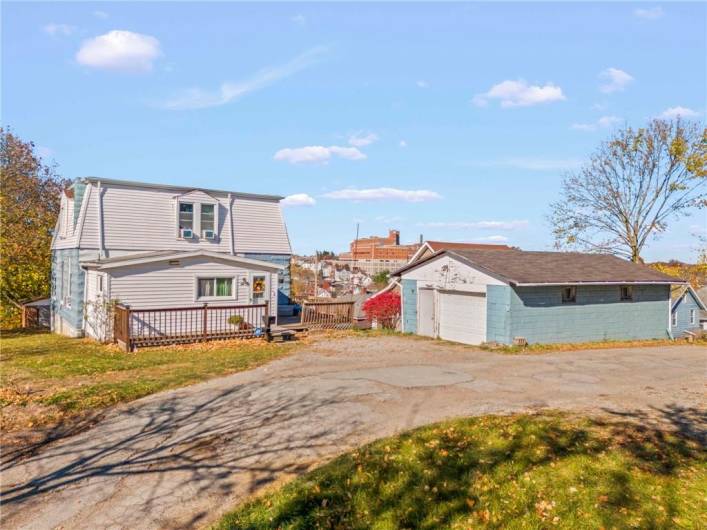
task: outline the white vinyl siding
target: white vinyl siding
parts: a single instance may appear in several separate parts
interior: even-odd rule
[[[277,273],[254,271],[222,261],[203,257],[180,259],[180,265],[170,266],[167,261],[126,267],[111,270],[111,297],[135,308],[161,308],[199,306],[205,302],[197,297],[196,279],[201,278],[229,277],[234,279],[233,287],[235,296],[211,302],[216,305],[250,304],[250,291],[248,287],[251,273],[267,275],[271,275],[269,284],[277,286]],[[268,290],[271,307],[275,307],[277,297],[276,288]]]
[[[285,226],[281,213],[279,202],[240,198],[236,197],[234,201],[235,250],[239,253],[255,252],[287,254],[291,253],[290,245]]]
[[[233,197],[233,216],[228,215],[229,201],[227,194],[207,194],[197,190],[187,193],[180,193],[170,188],[156,189],[114,184],[103,184],[103,219],[105,247],[109,256],[116,256],[120,251],[191,250],[202,248],[219,252],[231,253],[231,225],[235,227],[234,240],[236,253],[291,254],[290,244],[279,204],[277,200]],[[194,203],[194,231],[196,236],[201,235],[201,204],[214,204],[214,231],[216,236],[213,240],[200,237],[184,240],[177,237],[178,205],[180,201]],[[99,214],[97,189],[95,185],[88,185],[84,199],[88,201],[81,232],[80,247],[84,249],[99,249]],[[75,248],[79,242],[73,239],[55,238],[54,248]]]

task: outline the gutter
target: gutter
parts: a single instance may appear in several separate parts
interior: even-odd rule
[[[233,212],[233,198],[232,193],[228,192],[228,200],[229,208],[228,215],[230,231],[230,251],[231,255],[235,255],[235,237],[234,233]]]
[[[98,236],[99,258],[105,257],[104,236],[104,228],[103,205],[103,194],[101,185],[101,181],[97,181],[98,205]]]

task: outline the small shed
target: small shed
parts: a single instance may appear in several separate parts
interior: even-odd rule
[[[21,320],[21,324],[23,328],[50,328],[51,317],[50,298],[41,297],[43,298],[36,298],[22,303]]]
[[[686,285],[683,281],[666,275],[643,265],[637,264],[609,255],[560,252],[536,252],[516,250],[443,250],[396,271],[402,286],[402,331],[469,344],[492,342],[511,344],[516,339],[524,339],[531,343],[585,342],[593,341],[667,338],[671,336],[669,312],[671,284]]]

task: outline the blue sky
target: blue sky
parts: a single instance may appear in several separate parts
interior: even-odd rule
[[[56,161],[63,176],[71,178],[89,175],[293,196],[284,210],[295,252],[306,253],[318,248],[345,250],[359,221],[362,235],[385,233],[389,227],[401,229],[403,241],[414,241],[422,234],[428,239],[505,242],[527,249],[551,249],[553,241],[546,219],[549,203],[557,198],[562,172],[576,168],[618,124],[643,125],[650,117],[679,113],[704,121],[706,85],[706,8],[704,4],[554,3],[387,4],[89,3],[4,3],[2,16],[2,123],[24,138],[33,140],[47,159]],[[647,259],[695,259],[695,231],[705,231],[705,212],[677,222],[643,254]]]

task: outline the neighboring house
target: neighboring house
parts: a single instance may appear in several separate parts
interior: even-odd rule
[[[700,310],[699,316],[700,322],[700,326],[703,331],[707,331],[707,310]],[[707,286],[697,290],[698,297],[705,303],[707,303]]]
[[[271,315],[289,306],[290,281],[289,270],[291,247],[279,203],[281,197],[187,187],[91,178],[76,179],[61,197],[61,208],[52,244],[52,331],[71,336],[100,335],[105,324],[98,322],[97,307],[109,300],[117,300],[134,308],[160,308],[259,303],[269,302]]]
[[[407,266],[394,273],[402,285],[402,331],[471,344],[490,342],[509,344],[520,337],[531,343],[579,342],[609,340],[666,338],[670,336],[670,285],[683,282],[642,265],[632,263],[610,255],[551,252],[531,252],[516,250],[443,250]]]
[[[409,260],[408,263],[412,263],[426,258],[437,252],[444,250],[451,250],[455,251],[464,250],[512,250],[512,247],[501,244],[488,244],[476,243],[454,242],[432,241],[425,241]]]
[[[686,335],[688,333],[694,333],[701,330],[700,314],[707,309],[704,303],[698,294],[690,285],[677,287],[673,290],[671,298],[671,329],[674,336],[679,337]]]

